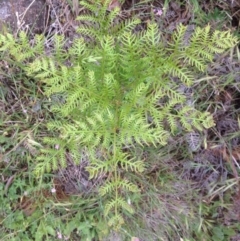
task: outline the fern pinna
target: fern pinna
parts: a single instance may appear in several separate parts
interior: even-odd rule
[[[63,167],[66,163],[65,153],[67,149],[78,163],[81,148],[87,150],[90,159],[88,170],[92,179],[104,173],[107,181],[99,188],[99,194],[106,197],[104,215],[109,218],[109,224],[118,227],[124,222],[123,216],[125,211],[133,213],[133,207],[124,199],[124,193],[140,191],[136,184],[130,182],[128,178],[128,171],[142,173],[145,167],[144,162],[126,151],[127,147],[137,145],[166,145],[170,135],[175,133],[182,129],[189,131],[196,129],[200,130],[214,126],[213,117],[207,112],[201,112],[186,104],[185,95],[178,90],[180,85],[191,86],[194,82],[194,77],[197,72],[203,72],[206,68],[207,64],[212,61],[215,53],[220,53],[236,44],[237,40],[228,32],[211,31],[209,26],[196,29],[186,42],[186,26],[180,25],[172,36],[172,41],[165,45],[156,23],[148,24],[146,31],[136,32],[135,27],[140,24],[140,20],[134,19],[119,23],[116,19],[120,10],[116,9],[107,14],[107,8],[110,1],[82,2],[80,3],[90,12],[77,18],[81,23],[78,32],[83,37],[75,39],[68,51],[64,51],[64,38],[60,36],[55,36],[55,48],[51,56],[47,56],[42,53],[38,43],[35,52],[32,56],[21,56],[29,63],[26,68],[27,73],[45,84],[45,94],[52,99],[52,111],[55,115],[55,120],[48,124],[49,129],[55,131],[56,137],[45,138],[45,147],[39,157],[35,171],[38,176],[58,168],[59,162]],[[7,40],[1,35],[2,51],[7,49],[3,45]],[[57,143],[59,148],[53,148]]]

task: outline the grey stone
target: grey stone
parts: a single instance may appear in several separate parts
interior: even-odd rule
[[[0,31],[3,32],[9,29],[13,34],[21,30],[29,31],[35,33],[43,31],[45,24],[46,15],[46,11],[47,13],[45,0],[0,0]]]

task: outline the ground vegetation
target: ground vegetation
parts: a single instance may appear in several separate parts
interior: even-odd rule
[[[85,1],[67,0],[60,1],[48,0],[48,16],[41,36],[19,29],[17,34],[1,34],[0,41],[0,179],[0,240],[120,240],[143,241],[147,240],[180,241],[236,241],[240,239],[240,189],[239,185],[240,137],[240,61],[239,44],[240,4],[236,1],[196,1],[167,1]]]

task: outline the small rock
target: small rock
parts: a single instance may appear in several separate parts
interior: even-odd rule
[[[0,31],[3,32],[7,30],[7,29],[14,33],[21,30],[26,30],[24,31],[30,30],[30,32],[37,33],[42,32],[45,26],[46,12],[47,12],[46,8],[46,4],[45,0],[17,0],[19,1],[13,0],[0,0]]]

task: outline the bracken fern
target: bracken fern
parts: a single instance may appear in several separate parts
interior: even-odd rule
[[[36,37],[36,44],[30,48],[26,35],[22,33],[19,40],[14,40],[11,35],[0,36],[1,51],[9,51],[10,56],[17,61],[25,62],[24,69],[29,75],[43,83],[45,94],[52,99],[52,111],[55,115],[55,121],[49,122],[48,128],[56,133],[55,137],[45,137],[45,147],[38,158],[38,162],[35,171],[36,175],[40,176],[47,171],[56,170],[59,164],[66,166],[65,150],[71,153],[77,163],[80,159],[80,150],[84,148],[90,157],[88,170],[92,179],[103,173],[107,177],[105,183],[99,188],[99,195],[107,197],[105,207],[104,215],[109,218],[109,224],[118,227],[125,221],[123,215],[125,211],[133,213],[133,208],[124,198],[123,192],[139,192],[138,186],[128,180],[128,172],[142,173],[145,167],[144,162],[126,151],[126,146],[143,145],[166,145],[170,135],[174,135],[181,127],[188,131],[200,130],[214,126],[213,117],[207,112],[201,112],[185,104],[186,98],[178,89],[180,85],[191,86],[194,80],[195,73],[206,69],[208,63],[212,61],[215,53],[220,53],[236,44],[237,40],[228,32],[211,31],[209,26],[202,29],[198,27],[186,42],[186,27],[180,24],[172,37],[171,43],[164,45],[158,27],[155,23],[148,24],[146,31],[138,32],[134,30],[140,22],[137,18],[119,23],[116,19],[120,11],[116,9],[107,14],[108,0],[94,3],[84,1],[80,3],[90,12],[77,18],[82,23],[78,31],[83,37],[75,40],[66,53],[64,49],[64,38],[60,36],[55,36],[55,47],[53,53],[48,56],[43,53],[43,37]],[[56,95],[60,96],[62,101],[53,100]],[[57,143],[60,148],[53,148]]]

